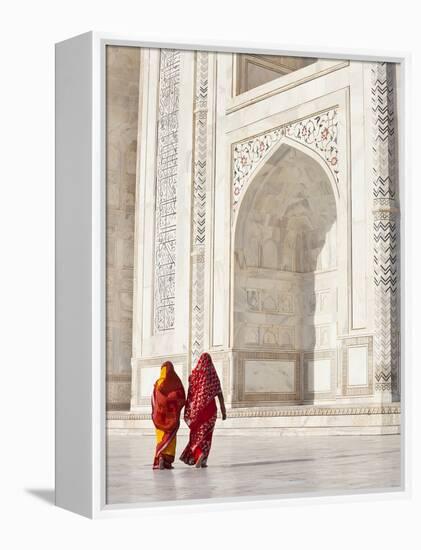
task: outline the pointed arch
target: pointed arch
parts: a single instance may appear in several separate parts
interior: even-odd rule
[[[260,161],[244,181],[240,196],[232,216],[231,297],[232,347],[239,352],[264,363],[267,349],[280,356],[284,353],[296,358],[320,350],[316,340],[316,333],[319,328],[314,318],[316,314],[302,315],[302,304],[306,304],[315,291],[315,280],[328,284],[326,291],[336,293],[339,283],[336,259],[337,237],[337,221],[343,214],[343,203],[335,177],[319,154],[305,145],[283,136]],[[251,245],[253,236],[257,237],[261,260],[257,268],[237,259],[246,256]],[[328,255],[332,260],[320,270],[319,256],[330,239],[335,253]],[[260,307],[253,309],[244,299],[244,289],[260,294]],[[274,394],[260,395],[257,391],[253,398],[258,403],[280,399]],[[326,314],[328,318],[325,323],[335,325],[337,317],[333,306]],[[294,368],[294,380],[302,376],[302,360],[298,358]],[[252,324],[258,338],[250,339],[249,328]],[[247,401],[247,394],[238,392],[238,402]],[[287,293],[290,306],[286,307],[280,297]],[[288,399],[299,399],[299,391],[294,390]],[[289,379],[289,384],[295,388],[293,380]]]
[[[232,218],[233,235],[235,236],[238,219],[241,206],[247,195],[248,191],[257,178],[263,183],[266,178],[271,173],[271,169],[275,169],[284,155],[291,149],[302,152],[313,160],[319,165],[326,175],[330,183],[336,203],[336,210],[339,211],[339,204],[341,200],[341,196],[338,183],[327,161],[316,151],[304,144],[286,136],[282,136],[256,164],[251,173],[247,175],[246,180],[241,190],[233,211]]]

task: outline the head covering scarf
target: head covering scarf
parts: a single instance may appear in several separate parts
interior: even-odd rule
[[[167,361],[162,364],[161,368],[160,377],[156,383],[159,389],[159,391],[165,395],[168,395],[170,392],[175,391],[183,387],[181,380],[177,374],[175,370],[172,362]]]
[[[155,384],[152,396],[152,419],[156,428],[166,432],[171,432],[178,429],[181,410],[185,403],[185,393],[183,385],[174,368],[173,364],[167,360],[161,367],[160,377]]]
[[[207,416],[206,411],[210,406],[214,407],[216,412],[216,407],[214,403],[214,399],[221,391],[220,381],[210,355],[204,352],[200,357],[196,366],[193,370],[189,378],[189,387],[187,400],[184,417],[187,424],[190,427],[204,420],[204,416]]]

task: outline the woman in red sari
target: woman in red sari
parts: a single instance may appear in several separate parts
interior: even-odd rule
[[[160,378],[157,381],[154,386],[152,397],[152,419],[156,429],[156,437],[157,441],[153,467],[153,469],[173,469],[172,463],[174,460],[176,448],[176,436],[180,423],[180,418],[181,410],[185,404],[185,393],[184,388],[180,379],[175,371],[172,363],[168,361],[161,366]]]
[[[184,418],[190,430],[190,435],[189,442],[180,457],[182,461],[189,465],[194,465],[198,468],[207,466],[207,460],[211,446],[213,431],[215,426],[217,415],[217,410],[215,397],[218,397],[223,421],[226,417],[226,413],[224,400],[219,379],[211,358],[208,353],[203,353],[199,359],[189,378],[189,386],[185,411]]]

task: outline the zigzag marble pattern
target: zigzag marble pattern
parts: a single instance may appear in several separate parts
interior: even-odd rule
[[[196,52],[196,83],[195,106],[195,133],[194,156],[193,193],[193,227],[192,250],[192,292],[191,313],[192,323],[191,346],[191,362],[193,366],[203,351],[204,337],[204,253],[206,226],[206,176],[207,164],[206,160],[207,154],[207,109],[208,87],[208,52]]]
[[[392,65],[385,63],[373,63],[371,69],[372,124],[373,130],[373,172],[374,260],[375,310],[375,321],[374,350],[376,391],[397,393],[399,384],[399,235],[397,195],[395,127],[394,92],[394,70]]]

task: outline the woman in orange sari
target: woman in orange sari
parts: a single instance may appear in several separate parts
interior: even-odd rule
[[[156,429],[156,439],[157,441],[153,465],[153,469],[172,469],[176,450],[176,436],[180,423],[180,418],[181,410],[185,404],[185,393],[184,388],[180,379],[175,371],[172,363],[168,361],[161,366],[160,378],[157,381],[154,386],[152,397],[152,419]]]
[[[189,441],[179,459],[189,465],[194,465],[198,468],[207,466],[207,460],[211,447],[213,431],[215,426],[217,415],[217,410],[215,398],[218,397],[223,421],[226,417],[226,413],[224,400],[219,379],[211,358],[208,353],[203,353],[199,359],[189,378],[189,386],[185,411],[184,418],[190,430],[190,436]]]

